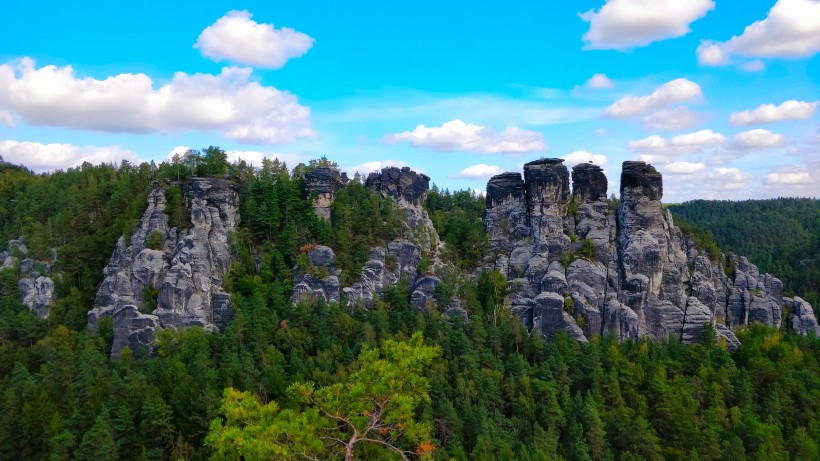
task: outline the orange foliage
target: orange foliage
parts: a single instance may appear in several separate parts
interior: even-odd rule
[[[305,254],[306,254],[311,250],[315,248],[318,245],[310,243],[305,245],[304,245],[299,249],[300,253]]]
[[[424,442],[416,448],[416,453],[421,457],[431,457],[436,449],[435,445],[428,442]]]

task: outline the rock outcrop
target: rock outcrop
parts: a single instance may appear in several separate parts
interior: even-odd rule
[[[155,328],[198,326],[211,330],[223,329],[232,316],[230,297],[222,288],[223,279],[232,261],[227,237],[238,225],[238,195],[227,180],[212,178],[194,178],[185,185],[184,195],[190,214],[191,227],[187,229],[169,228],[168,217],[165,213],[166,198],[159,184],[154,184],[148,194],[148,206],[130,240],[130,245],[121,237],[104,272],[105,278],[97,294],[94,308],[88,314],[89,327],[96,329],[100,317],[113,317],[115,336],[111,357],[117,358],[124,347],[149,345]],[[144,306],[150,302],[157,307],[151,314],[140,313],[139,306]],[[146,296],[157,297],[147,301]]]
[[[645,162],[623,162],[620,205],[612,209],[607,199],[607,180],[600,167],[590,164],[577,164],[572,171],[572,189],[569,185],[570,174],[561,159],[542,159],[525,164],[523,179],[519,173],[504,173],[491,178],[487,187],[485,222],[491,248],[485,267],[501,271],[509,279],[508,305],[527,327],[550,339],[561,329],[580,341],[586,341],[593,335],[612,334],[623,340],[644,337],[659,339],[672,335],[687,343],[697,341],[706,324],[712,324],[730,349],[740,345],[730,328],[756,321],[779,326],[781,319],[782,283],[772,275],[762,274],[746,258],[730,256],[729,262],[736,269],[732,278],[727,275],[722,261],[711,261],[675,226],[671,215],[661,204],[663,189],[661,174]]]
[[[291,302],[296,303],[310,301],[342,302],[351,307],[357,305],[371,306],[387,287],[393,286],[403,279],[411,286],[411,302],[417,309],[426,310],[438,305],[435,293],[441,281],[434,273],[419,274],[419,266],[424,254],[435,261],[437,252],[441,244],[437,233],[423,205],[427,197],[430,178],[407,167],[401,168],[389,167],[370,174],[365,181],[366,186],[384,198],[389,198],[396,209],[402,213],[403,228],[401,237],[388,242],[386,246],[377,246],[370,249],[369,257],[363,266],[357,281],[350,286],[340,288],[339,278],[340,272],[333,264],[335,257],[331,248],[317,245],[307,251],[308,266],[294,268],[294,287]],[[456,298],[442,309],[445,316],[466,319],[467,313]],[[310,180],[306,177],[307,184],[328,184],[327,172],[312,174]],[[327,188],[321,189],[310,185],[309,190],[318,194],[323,192],[330,201],[323,202],[323,206],[330,208],[333,196]]]
[[[387,167],[378,172],[370,172],[364,184],[385,198],[390,198],[398,209],[404,212],[404,237],[420,247],[423,252],[433,253],[438,249],[439,239],[434,227],[423,205],[427,198],[430,178],[423,174],[415,172],[408,167],[399,168],[393,167]]]
[[[820,337],[820,327],[811,305],[800,297],[794,297],[793,299],[785,298],[787,303],[791,308],[791,315],[789,319],[789,327],[794,331],[800,334],[806,335],[814,331],[816,336]]]
[[[23,239],[12,239],[8,243],[7,250],[0,252],[1,270],[12,270],[16,267],[19,277],[18,286],[21,302],[39,317],[44,319],[48,317],[50,307],[54,302],[56,297],[55,284],[51,277],[51,266],[56,260],[56,251],[52,249],[51,260],[39,261],[29,258],[29,251]]]
[[[340,173],[337,169],[328,167],[319,167],[306,172],[304,177],[306,191],[313,197],[314,211],[318,217],[325,220],[329,220],[331,216],[331,206],[336,196],[338,189],[347,183],[348,179],[345,173]]]

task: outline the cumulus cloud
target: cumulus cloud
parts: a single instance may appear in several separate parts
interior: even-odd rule
[[[409,166],[406,162],[398,160],[386,160],[382,161],[375,161],[367,162],[351,167],[345,168],[345,170],[355,173],[357,172],[361,175],[365,176],[372,172],[380,171],[384,168],[389,167],[402,167]],[[415,168],[415,171],[422,172],[421,170]]]
[[[657,135],[652,135],[637,141],[630,141],[627,146],[634,151],[646,153],[661,153],[676,154],[696,152],[708,147],[722,144],[726,142],[726,137],[721,134],[709,129],[674,136],[670,140]]]
[[[689,101],[702,99],[703,95],[700,85],[684,78],[679,78],[664,84],[648,95],[642,96],[628,95],[618,100],[604,110],[604,115],[611,118],[622,118],[640,115],[662,108]]]
[[[597,73],[592,76],[586,83],[586,87],[593,89],[606,89],[613,88],[614,84],[605,74],[601,73]]]
[[[95,146],[81,146],[59,143],[46,144],[35,142],[8,140],[0,141],[0,155],[6,162],[23,165],[36,172],[40,172],[71,168],[86,162],[94,164],[107,163],[117,163],[124,160],[135,163],[140,162],[139,157],[134,153],[118,146],[99,147]]]
[[[203,30],[194,46],[203,56],[218,62],[223,61],[263,68],[279,69],[290,59],[302,56],[311,48],[315,40],[307,35],[289,28],[275,29],[273,24],[261,24],[252,20],[252,14],[245,10],[241,11],[231,11]]]
[[[684,106],[680,106],[672,109],[662,110],[651,113],[643,118],[644,125],[647,129],[660,130],[684,130],[693,128],[705,121],[705,115],[701,113],[695,112]]]
[[[699,63],[707,65],[723,65],[730,62],[729,55],[763,58],[799,58],[811,56],[820,51],[820,0],[778,0],[763,20],[757,21],[746,27],[742,34],[725,42],[705,41],[697,49]]]
[[[752,175],[737,168],[717,168],[707,175],[707,179],[717,184],[717,188],[725,190],[733,190],[745,188],[750,180],[752,179]]]
[[[478,165],[473,165],[466,168],[453,176],[457,178],[470,179],[484,179],[502,173],[502,169],[498,166],[483,164],[476,164]]]
[[[663,167],[663,172],[666,173],[676,175],[686,175],[698,173],[704,171],[705,167],[705,163],[694,163],[682,161],[680,162],[674,162],[667,165]]]
[[[738,133],[735,137],[731,147],[735,149],[750,150],[768,149],[782,147],[788,145],[787,139],[782,135],[763,129],[754,129]]]
[[[780,167],[775,171],[767,174],[766,179],[766,183],[772,185],[806,185],[814,183],[815,180],[807,169],[797,166],[792,166],[788,167]]]
[[[753,110],[732,113],[729,120],[730,124],[743,126],[764,124],[777,122],[787,120],[805,120],[810,118],[815,112],[818,106],[819,102],[807,102],[792,100],[784,102],[777,106],[773,104],[763,104]]]
[[[704,16],[716,6],[712,0],[689,0],[685,1],[673,0],[608,0],[599,10],[593,10],[580,14],[581,19],[590,23],[590,28],[584,35],[585,49],[614,49],[622,51],[637,47],[645,46],[653,42],[682,36],[690,32],[689,24]]]
[[[519,154],[544,151],[547,147],[541,133],[523,129],[513,126],[505,128],[502,132],[497,132],[487,127],[455,119],[445,123],[439,127],[427,127],[423,125],[419,125],[413,130],[386,136],[383,141],[388,144],[407,142],[414,147],[425,148],[443,152],[466,151],[481,153]]]
[[[146,74],[120,74],[100,80],[76,75],[72,66],[58,67],[51,65],[36,68],[33,59],[24,58],[0,65],[0,108],[12,112],[30,124],[110,132],[142,133],[187,130],[217,130],[229,138],[248,143],[261,144],[291,142],[298,138],[315,138],[316,134],[311,125],[309,108],[300,105],[292,94],[251,81],[252,68],[225,67],[219,75],[176,73],[171,81],[156,88],[153,81]]]
[[[563,157],[566,164],[570,167],[582,163],[592,163],[599,166],[603,166],[608,163],[608,159],[605,155],[595,154],[582,150],[577,150]]]

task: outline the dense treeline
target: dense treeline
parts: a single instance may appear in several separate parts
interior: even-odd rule
[[[583,346],[562,335],[550,343],[529,334],[503,305],[507,281],[498,272],[484,272],[475,279],[447,270],[439,295],[441,307],[456,294],[470,315],[468,322],[444,319],[435,309],[425,314],[410,305],[410,286],[404,281],[387,290],[370,310],[323,304],[293,306],[288,302],[293,265],[299,265],[307,244],[331,244],[349,278],[362,258],[357,251],[401,234],[401,222],[389,205],[354,180],[334,206],[329,224],[316,219],[300,176],[310,164],[293,169],[273,162],[256,171],[246,165],[227,165],[224,172],[235,178],[241,191],[242,227],[233,240],[237,258],[225,285],[233,293],[236,315],[223,334],[209,334],[198,328],[159,332],[155,356],[125,352],[119,362],[110,362],[111,329],[93,335],[79,322],[65,322],[65,311],[89,307],[102,273],[90,282],[65,276],[64,285],[77,299],[63,293],[49,320],[39,320],[19,303],[14,271],[0,271],[0,459],[220,459],[237,454],[229,449],[244,434],[257,433],[246,453],[268,453],[282,424],[297,422],[350,437],[348,430],[316,421],[313,400],[354,404],[357,385],[369,375],[398,372],[391,363],[424,352],[405,376],[412,392],[427,393],[401,412],[401,424],[389,429],[415,427],[414,437],[381,436],[403,451],[437,459],[478,460],[817,459],[820,436],[820,341],[755,325],[739,333],[743,346],[730,356],[709,333],[704,344],[685,346],[675,340],[619,344],[611,338],[596,338]],[[108,209],[119,188],[132,192],[125,204],[131,216],[113,219],[95,215],[90,225],[56,243],[58,251],[75,241],[115,236],[101,251],[107,259],[119,234],[131,235],[128,220],[137,219],[151,179],[169,179],[172,196],[180,191],[175,181],[197,173],[193,165],[170,162],[159,165],[86,167],[42,177],[18,169],[3,177],[0,189],[19,205],[2,211],[4,237],[23,234],[35,249],[37,234],[23,227],[25,215],[42,226],[59,211],[37,215],[30,194],[57,178],[73,177],[81,194],[90,177],[113,192],[102,197],[99,210]],[[466,192],[435,191],[428,202],[434,223],[449,247],[442,256],[468,270],[475,265],[485,237],[478,232],[483,203]],[[398,454],[377,444],[360,445],[352,453],[355,459],[399,459]],[[307,445],[324,459],[345,455],[332,442],[327,450],[314,441]],[[395,354],[396,344],[416,344],[410,353]],[[306,419],[283,420],[276,415],[302,412]],[[261,418],[250,428],[250,414]]]
[[[699,200],[668,206],[676,218],[676,223],[687,222],[711,233],[720,248],[747,257],[764,272],[772,273],[783,281],[786,294],[801,296],[815,306],[820,305],[820,199],[779,198],[770,200],[724,201],[709,201]]]

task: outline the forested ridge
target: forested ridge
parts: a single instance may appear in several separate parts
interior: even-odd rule
[[[20,303],[16,270],[0,270],[0,459],[159,460],[192,459],[365,459],[548,460],[739,460],[820,459],[820,339],[756,325],[737,331],[743,346],[730,355],[707,328],[702,344],[684,345],[675,339],[618,343],[613,337],[595,337],[584,346],[562,334],[550,342],[529,333],[503,305],[507,282],[498,271],[475,272],[487,242],[481,221],[485,200],[466,191],[431,190],[425,205],[446,247],[442,256],[448,264],[436,294],[442,306],[457,294],[470,317],[466,322],[413,308],[407,282],[388,288],[370,310],[323,303],[290,304],[294,267],[305,267],[305,249],[321,243],[334,249],[344,280],[354,280],[372,245],[381,245],[402,233],[401,219],[392,205],[354,178],[337,195],[329,222],[316,218],[304,182],[305,170],[334,165],[325,158],[291,168],[277,161],[267,161],[257,170],[244,163],[228,164],[222,150],[212,147],[157,165],[90,165],[40,176],[13,165],[0,165],[0,239],[22,237],[37,258],[50,258],[50,248],[57,249],[58,298],[47,321],[39,319]],[[108,358],[113,335],[109,322],[95,335],[84,323],[118,236],[129,236],[145,205],[146,192],[154,180],[165,186],[170,220],[185,221],[179,186],[194,174],[228,176],[240,192],[241,227],[231,241],[236,261],[225,282],[237,313],[223,334],[211,334],[197,327],[159,332],[153,357],[124,352],[119,362]],[[788,281],[788,276],[755,257],[753,248],[729,247]]]
[[[767,200],[724,201],[697,200],[668,206],[676,219],[676,224],[689,223],[710,233],[719,247],[723,250],[746,256],[764,272],[772,273],[784,282],[784,289],[787,296],[799,295],[816,307],[820,304],[820,200],[801,198],[778,198]]]

